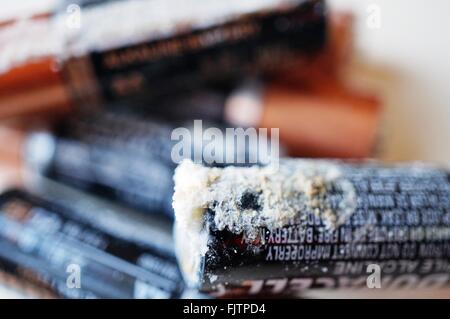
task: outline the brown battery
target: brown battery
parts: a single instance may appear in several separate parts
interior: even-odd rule
[[[62,49],[59,37],[52,30],[52,24],[47,20],[29,20],[0,29],[0,118],[6,118],[23,115],[53,113],[63,113],[69,111],[70,98],[58,66],[58,57]]]
[[[25,147],[25,143],[29,134],[34,131],[48,130],[55,121],[60,121],[59,117],[54,115],[50,116],[44,116],[40,115],[35,115],[22,118],[4,119],[0,121],[0,190],[4,190],[13,187],[23,186],[26,160]]]
[[[378,132],[382,110],[380,98],[375,93],[358,91],[345,85],[341,78],[341,73],[349,65],[353,46],[353,16],[345,12],[332,12],[329,16],[327,44],[324,50],[307,61],[301,60],[288,71],[276,74],[274,80],[265,85],[251,81],[245,83],[232,94],[226,106],[225,113],[229,122],[236,125],[270,128],[279,128],[280,140],[285,145],[292,156],[353,158],[370,157],[377,143]]]
[[[303,87],[298,86],[294,88],[284,84],[272,83],[263,88],[251,83],[239,89],[229,98],[225,111],[228,120],[236,125],[249,126],[254,126],[262,128],[279,128],[280,141],[286,146],[288,151],[292,156],[315,157],[359,158],[370,157],[376,144],[380,117],[382,109],[379,99],[375,96],[356,93],[330,78],[305,83]]]

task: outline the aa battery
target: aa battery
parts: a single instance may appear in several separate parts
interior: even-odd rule
[[[37,196],[18,190],[13,190],[0,195],[0,265],[2,272],[16,278],[16,282],[28,282],[27,286],[40,287],[38,296],[46,296],[70,298],[179,298],[183,290],[183,283],[174,255],[157,242],[168,238],[166,246],[171,243],[169,230],[164,236],[164,227],[154,221],[134,220],[133,214],[127,214],[126,210],[121,212],[113,209],[110,205],[99,204],[94,201],[87,205],[88,198],[72,197],[71,206],[60,205],[63,197],[61,189],[55,197],[60,198],[58,202],[52,202]]]
[[[120,201],[149,213],[164,214],[169,217],[173,217],[170,201],[173,190],[172,174],[175,165],[170,159],[171,149],[170,135],[173,127],[153,121],[138,120],[132,117],[128,117],[110,113],[103,113],[96,116],[82,116],[69,120],[56,129],[56,133],[46,132],[34,132],[27,139],[25,150],[29,168],[57,180],[110,199]]]
[[[203,151],[209,144],[201,143],[203,131],[210,127],[225,131],[223,124],[199,121],[186,122],[178,124],[162,121],[152,118],[113,112],[103,112],[86,116],[82,114],[60,124],[54,132],[46,131],[35,132],[29,135],[25,144],[25,158],[29,169],[59,181],[141,210],[148,213],[161,214],[173,219],[172,199],[173,191],[173,173],[179,159],[172,158],[172,150],[177,141],[172,139],[172,133],[178,126],[191,135],[191,143],[186,143],[189,150],[183,156],[190,158],[199,154],[206,164],[221,165],[225,160],[214,162],[215,158],[208,158],[209,154]],[[251,159],[266,161],[265,154],[258,154],[258,148],[250,143],[234,144],[235,137],[224,134],[215,153],[225,156],[229,153],[234,157],[243,158],[246,163]],[[200,126],[194,126],[198,122]]]
[[[202,291],[220,295],[296,294],[310,289],[367,288],[367,277],[379,268],[381,289],[438,288],[450,284],[450,174],[446,170],[418,163],[395,165],[386,165],[374,162],[354,163],[331,161],[293,160],[283,159],[278,164],[264,167],[212,169],[186,161],[177,169],[174,202],[176,217],[176,246],[181,267],[188,282]]]
[[[209,84],[231,83],[249,75],[268,75],[274,71],[291,65],[293,61],[300,57],[307,61],[312,54],[322,48],[325,42],[326,32],[325,5],[322,0],[256,1],[237,1],[229,2],[213,1],[199,6],[195,1],[117,1],[97,2],[82,9],[83,22],[75,32],[69,32],[65,40],[66,56],[63,73],[73,97],[89,107],[100,102],[130,101],[144,105],[159,98],[170,96],[175,92],[186,92],[195,90]],[[136,19],[136,13],[147,12],[146,19]],[[66,21],[66,14],[56,15],[55,21]],[[174,14],[172,7],[178,7],[180,14]]]

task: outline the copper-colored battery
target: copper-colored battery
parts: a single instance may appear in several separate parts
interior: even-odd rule
[[[289,153],[294,156],[353,158],[370,157],[376,143],[381,112],[381,103],[377,97],[358,93],[351,90],[331,79],[322,79],[301,87],[290,87],[283,84],[273,83],[268,85],[260,91],[254,87],[242,89],[230,97],[225,110],[226,115],[230,122],[238,125],[249,126],[256,126],[262,128],[278,128],[281,142],[287,147]]]
[[[302,60],[288,71],[279,72],[273,81],[263,86],[258,83],[246,83],[229,98],[225,111],[226,116],[231,123],[244,126],[255,126],[263,128],[279,128],[280,140],[287,148],[292,156],[317,157],[359,158],[372,156],[377,140],[382,109],[381,100],[375,94],[357,91],[345,85],[341,79],[341,72],[350,61],[352,48],[352,16],[344,11],[329,14],[328,41],[325,50],[314,56],[308,61]]]

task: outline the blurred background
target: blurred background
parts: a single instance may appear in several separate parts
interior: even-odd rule
[[[450,78],[448,55],[450,48],[450,40],[441,34],[440,30],[444,30],[449,27],[444,12],[449,11],[449,4],[445,1],[435,1],[430,6],[417,0],[409,1],[398,0],[394,1],[374,1],[333,0],[329,1],[331,8],[351,11],[357,18],[355,22],[356,64],[377,65],[382,75],[389,74],[389,80],[377,82],[384,95],[384,124],[387,133],[383,148],[383,158],[395,160],[426,160],[449,165],[450,153],[443,143],[450,130],[447,119],[449,94],[447,88]],[[381,16],[379,29],[368,27],[367,20],[370,13],[376,11],[372,5],[378,6]]]
[[[172,149],[171,132],[179,126],[192,130],[193,120],[202,119],[205,127],[279,128],[282,156],[354,159],[375,158],[390,161],[428,161],[446,165],[450,164],[450,150],[445,143],[450,134],[448,101],[450,97],[450,38],[446,35],[450,2],[443,0],[434,0],[432,4],[417,0],[231,1],[83,0],[74,1],[58,0],[2,1],[0,13],[0,185],[4,193],[0,197],[2,214],[0,239],[1,297],[132,298],[179,298],[185,296],[202,296],[186,289],[180,276],[171,241],[173,172],[176,166],[170,155]],[[83,289],[68,288],[67,276],[77,272],[73,265],[89,275]],[[144,278],[137,278],[129,268],[121,268],[114,261],[116,257],[129,266],[149,271]],[[448,297],[449,293],[431,291],[421,296]],[[251,154],[255,149],[247,147],[232,152]],[[329,297],[322,292],[312,297]],[[405,292],[393,297],[409,297]]]

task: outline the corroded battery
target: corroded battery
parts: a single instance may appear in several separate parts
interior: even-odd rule
[[[321,288],[368,288],[368,276],[376,273],[381,289],[437,288],[450,284],[450,176],[447,171],[433,166],[418,163],[387,165],[376,162],[361,163],[317,160],[283,159],[276,165],[245,168],[209,168],[186,161],[177,168],[175,179],[174,207],[176,214],[176,244],[179,261],[187,282],[203,291],[218,295],[297,294],[308,289]]]

